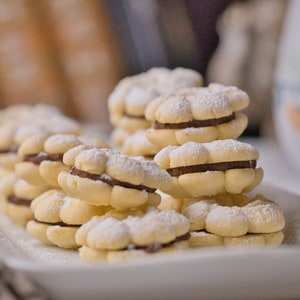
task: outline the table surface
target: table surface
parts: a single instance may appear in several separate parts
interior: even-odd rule
[[[274,185],[279,188],[300,195],[300,171],[297,172],[290,164],[275,138],[267,137],[269,138],[246,138],[242,140],[251,144],[256,147],[260,154],[258,162],[258,166],[262,167],[264,171],[264,175],[263,182],[267,184]]]

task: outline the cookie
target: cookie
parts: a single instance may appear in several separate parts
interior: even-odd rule
[[[124,210],[141,207],[146,205],[160,202],[160,196],[155,190],[162,188],[168,189],[171,185],[171,177],[166,171],[157,166],[154,162],[148,161],[141,157],[130,157],[120,153],[114,149],[92,149],[84,150],[81,146],[68,150],[64,155],[63,160],[66,165],[70,166],[70,172],[63,171],[59,173],[58,180],[59,184],[68,195],[76,197],[93,205],[98,205],[111,206],[118,210]]]
[[[5,214],[7,214],[7,205],[8,207],[7,197],[14,194],[14,186],[17,179],[16,175],[14,172],[10,172],[0,180],[0,210]]]
[[[45,155],[43,159],[39,165],[39,173],[51,187],[56,188],[60,188],[60,187],[57,181],[58,175],[62,170],[68,171],[69,167],[64,164],[62,160],[64,153],[70,149],[77,146],[81,144],[87,145],[88,147],[107,148],[111,147],[102,139],[94,137],[86,136],[82,136],[66,135],[59,134],[55,135],[52,135],[45,140],[44,145],[44,151],[40,154]]]
[[[43,153],[44,148],[43,146],[45,141],[49,135],[47,134],[36,134],[24,140],[18,149],[18,155],[20,158],[20,162],[16,163],[15,167],[15,171],[18,177],[23,179],[27,181],[28,183],[33,185],[40,186],[50,187],[46,180],[42,177],[39,171],[39,167],[40,161],[37,156],[38,154]]]
[[[262,168],[257,168],[256,166],[259,155],[258,151],[250,144],[231,139],[227,140],[219,140],[208,143],[204,143],[188,142],[180,146],[167,146],[155,155],[154,160],[159,166],[167,171],[172,177],[173,184],[171,189],[167,191],[164,188],[160,189],[176,198],[188,198],[215,195],[219,193],[226,192],[236,194],[247,192],[251,190],[261,182],[263,176],[263,172]]]
[[[77,136],[69,134],[56,134],[48,136],[49,135],[35,135],[28,138],[23,142],[19,148],[18,153],[22,160],[22,162],[17,163],[15,169],[18,176],[28,181],[29,183],[39,185],[47,185],[52,188],[60,188],[57,181],[58,174],[62,170],[68,171],[69,167],[64,164],[62,160],[63,159],[63,155],[66,151],[83,143],[90,147],[110,147],[102,139],[86,136]]]
[[[189,248],[215,247],[219,247],[232,248],[242,247],[246,248],[253,247],[277,247],[282,243],[284,239],[284,235],[282,231],[272,233],[254,234],[246,234],[242,236],[234,237],[228,237],[220,236],[210,233],[206,231],[199,231],[195,232],[191,232],[191,236],[189,240]]]
[[[182,145],[187,142],[191,141],[203,143],[221,139],[234,139],[240,136],[247,126],[248,120],[246,115],[237,112],[247,107],[249,103],[249,98],[247,94],[235,87],[227,87],[215,84],[205,88],[192,88],[180,90],[172,95],[162,95],[151,102],[147,107],[145,111],[145,115],[146,119],[153,123],[153,126],[147,130],[147,136],[150,141],[162,148],[168,145]]]
[[[113,129],[110,135],[110,140],[115,147],[120,148],[129,136],[131,136],[131,133],[121,128],[117,127]]]
[[[51,106],[47,105],[36,105],[32,106],[28,105],[21,105],[19,106],[14,106],[1,110],[2,115],[4,116],[4,120],[0,124],[0,166],[13,170],[15,165],[19,160],[17,153],[17,150],[20,144],[27,138],[36,134],[51,134],[55,133],[78,134],[81,132],[81,127],[76,121],[61,114],[58,110]]]
[[[285,226],[285,219],[281,208],[274,202],[260,195],[250,198],[242,194],[237,195],[227,194],[220,194],[216,196],[200,200],[194,199],[186,201],[182,207],[182,214],[188,218],[190,222],[190,230],[196,232],[193,238],[191,238],[191,242],[194,246],[201,243],[211,245],[222,244],[226,246],[228,245],[252,243],[255,245],[274,244],[269,234],[273,234],[277,233],[276,236],[283,236],[282,231]],[[282,241],[283,238],[277,239],[277,241]],[[196,234],[199,230],[201,234]],[[265,239],[268,235],[270,238]]]
[[[46,245],[50,245],[68,249],[77,248],[78,246],[75,240],[75,234],[78,228],[83,224],[89,221],[93,216],[104,214],[105,210],[101,207],[91,206],[77,199],[66,196],[64,192],[60,190],[53,189],[47,191],[34,199],[31,204],[31,209],[34,215],[34,219],[28,222],[27,227],[28,232],[35,238],[39,240]]]
[[[153,253],[183,248],[187,245],[187,241],[189,237],[189,222],[184,216],[172,210],[164,210],[162,211],[155,209],[149,211],[144,215],[140,217],[136,216],[130,216],[124,220],[120,220],[112,217],[104,218],[95,218],[80,227],[76,234],[76,240],[78,244],[82,246],[79,250],[82,259],[91,262],[106,261],[111,262],[127,260]]]
[[[152,160],[157,152],[159,152],[160,148],[160,147],[154,144],[149,141],[146,135],[146,131],[144,130],[139,130],[133,134],[128,137],[124,142],[120,150],[121,152],[130,156],[142,156],[147,159]]]
[[[119,83],[111,94],[108,100],[108,106],[111,122],[116,128],[121,128],[129,133],[134,133],[136,130],[149,128],[151,126],[151,122],[145,119],[145,110],[147,105],[158,96],[164,93],[170,93],[181,88],[188,87],[198,86],[202,85],[202,76],[197,72],[189,69],[179,68],[172,70],[165,68],[153,68],[144,73],[124,78]]]
[[[36,197],[43,193],[46,189],[45,187],[41,186],[30,185],[25,181],[21,179],[15,178],[15,182],[11,181],[12,187],[12,192],[6,196],[6,213],[12,221],[23,226],[26,226],[27,222],[33,219],[33,214],[30,207],[32,200]]]
[[[183,203],[184,200],[182,199],[175,198],[170,195],[164,193],[160,191],[158,191],[161,196],[161,201],[158,207],[158,208],[162,210],[165,209],[170,209],[174,210],[178,212],[181,212],[181,210]]]

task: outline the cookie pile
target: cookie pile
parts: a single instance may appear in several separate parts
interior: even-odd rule
[[[34,218],[28,222],[26,227],[29,233],[35,238],[39,240],[46,245],[55,246],[67,249],[73,249],[79,247],[75,240],[75,236],[76,232],[81,225],[89,221],[92,217],[104,214],[105,210],[101,207],[89,205],[76,198],[69,197],[60,189],[50,189],[34,199],[31,204],[31,209],[34,215]]]
[[[42,189],[42,193],[40,193],[31,199],[30,209],[32,216],[27,224],[28,219],[24,219],[24,223],[31,234],[36,238],[49,245],[54,245],[65,248],[73,248],[77,246],[74,240],[75,233],[79,225],[86,221],[93,215],[99,215],[99,210],[84,204],[76,206],[74,203],[78,202],[78,199],[65,199],[66,195],[62,190],[58,182],[58,176],[61,171],[69,170],[68,166],[64,164],[63,159],[64,153],[78,145],[86,149],[109,147],[102,139],[85,136],[77,136],[69,134],[55,134],[51,135],[43,134],[38,134],[27,138],[20,146],[18,152],[20,159],[15,168],[16,175],[24,181],[37,189]],[[72,210],[74,206],[79,209],[74,218]],[[66,217],[61,217],[60,214],[70,214]],[[60,209],[64,203],[64,209],[62,213]],[[69,203],[68,208],[65,208],[65,203]]]
[[[108,100],[111,124],[115,127],[110,138],[115,148],[111,147],[100,138],[94,138],[81,135],[81,128],[76,122],[65,117],[55,110],[41,107],[17,106],[0,111],[0,170],[0,199],[1,209],[16,222],[25,226],[32,236],[46,245],[78,250],[82,259],[89,262],[107,261],[112,262],[122,261],[151,254],[190,248],[217,246],[229,247],[246,246],[277,246],[282,243],[285,220],[279,205],[261,195],[252,197],[247,194],[262,182],[263,170],[256,165],[260,154],[252,145],[237,140],[247,126],[247,116],[240,112],[249,105],[249,97],[245,92],[235,87],[212,84],[202,88],[202,76],[193,70],[179,68],[175,69],[153,68],[147,72],[123,79],[114,90]]]
[[[92,217],[99,216],[114,218],[122,218],[135,215],[142,215],[149,209],[159,205],[161,196],[155,191],[159,188],[171,186],[171,178],[169,174],[160,168],[153,162],[148,161],[141,157],[137,158],[127,156],[114,149],[103,147],[103,143],[97,143],[97,147],[86,144],[88,140],[83,144],[81,136],[63,135],[53,135],[44,139],[39,136],[33,136],[24,141],[19,150],[23,158],[21,164],[30,163],[30,167],[24,168],[31,172],[22,172],[23,177],[34,178],[37,184],[37,173],[42,181],[49,183],[47,191],[35,197],[30,206],[34,217],[27,224],[27,230],[31,235],[45,244],[70,249],[78,248],[81,244],[74,238],[79,227],[89,221]],[[33,151],[24,151],[29,148]],[[89,260],[87,254],[83,255]],[[51,144],[50,150],[46,151]]]
[[[81,127],[76,121],[61,114],[58,110],[51,106],[45,105],[16,105],[1,110],[0,137],[0,153],[0,185],[1,205],[2,211],[10,217],[15,222],[25,226],[27,222],[33,215],[30,206],[31,200],[48,189],[44,184],[33,184],[34,180],[28,181],[18,175],[16,171],[17,165],[21,162],[21,158],[18,153],[21,144],[28,138],[37,134],[43,134],[48,135],[55,132],[60,133],[66,133],[79,134],[81,131]]]
[[[102,217],[94,218],[79,228],[76,234],[76,241],[81,245],[80,254],[83,259],[90,262],[97,262],[102,261],[117,262],[142,257],[149,254],[178,250],[187,249],[188,245],[187,241],[189,237],[189,222],[183,215],[171,210],[163,210],[153,209],[141,216],[129,216],[125,219],[120,219],[113,217]]]
[[[127,137],[135,133],[136,131],[148,129],[152,124],[151,120],[147,120],[145,116],[145,111],[148,104],[162,94],[169,94],[179,89],[187,87],[194,87],[201,86],[203,82],[202,76],[197,72],[189,69],[179,68],[172,70],[164,68],[153,68],[144,73],[124,78],[119,83],[111,94],[108,100],[108,106],[110,117],[110,121],[115,128],[111,136],[111,139],[114,145],[121,148]]]
[[[152,125],[143,131],[139,131],[123,140],[121,151],[129,155],[140,155],[154,160],[157,165],[168,172],[172,179],[172,187],[162,187],[159,191],[162,197],[159,209],[172,209],[186,216],[190,221],[191,238],[189,240],[189,247],[218,246],[260,246],[267,245],[278,246],[283,240],[284,217],[280,208],[277,204],[259,195],[253,198],[248,198],[247,193],[253,190],[263,179],[263,169],[256,166],[260,153],[251,145],[237,140],[247,127],[248,119],[241,111],[247,107],[250,101],[248,95],[236,87],[212,83],[205,87],[188,87],[161,94],[149,102],[143,111],[145,118]]]

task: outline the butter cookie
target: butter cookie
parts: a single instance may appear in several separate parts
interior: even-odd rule
[[[153,143],[161,147],[169,145],[181,145],[189,141],[199,142],[202,143],[222,139],[234,139],[240,136],[247,126],[248,120],[246,115],[237,112],[247,107],[249,103],[249,97],[245,92],[235,87],[227,87],[215,84],[212,84],[205,88],[192,88],[180,90],[170,95],[162,95],[151,102],[147,107],[145,111],[145,115],[146,119],[153,123],[153,126],[147,130],[147,137]]]
[[[171,250],[187,248],[187,241],[189,237],[189,222],[186,217],[172,210],[164,210],[152,209],[142,216],[128,216],[128,218],[121,220],[112,217],[104,218],[95,218],[80,227],[76,234],[76,242],[82,246],[79,250],[82,259],[91,262],[107,261],[112,262],[122,261],[144,256],[150,253],[162,252]]]
[[[231,139],[227,140],[219,140],[208,143],[204,143],[188,142],[180,146],[167,146],[155,155],[154,160],[159,166],[167,171],[172,177],[173,184],[171,189],[167,191],[163,188],[161,190],[166,193],[171,195],[176,198],[188,198],[215,195],[219,193],[226,192],[236,194],[250,191],[262,181],[263,173],[262,168],[257,168],[256,166],[259,155],[258,151],[250,144]]]
[[[70,166],[70,172],[61,171],[58,177],[58,182],[65,192],[71,196],[76,197],[93,205],[100,205],[111,206],[118,210],[124,210],[141,207],[147,204],[152,205],[160,202],[160,195],[155,191],[163,187],[167,189],[171,187],[171,177],[166,171],[161,169],[155,162],[145,160],[143,157],[131,157],[120,153],[114,149],[98,149],[94,148],[85,150],[81,147],[77,147],[65,152],[63,159],[64,163]]]

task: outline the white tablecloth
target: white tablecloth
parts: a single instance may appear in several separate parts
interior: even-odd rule
[[[255,146],[260,153],[260,157],[258,161],[258,166],[261,166],[264,170],[264,176],[263,181],[264,183],[274,185],[281,189],[283,189],[300,195],[300,169],[298,172],[291,166],[291,162],[287,160],[285,155],[275,139],[269,138],[246,138],[242,140]],[[300,158],[300,148],[299,150],[299,160]]]

